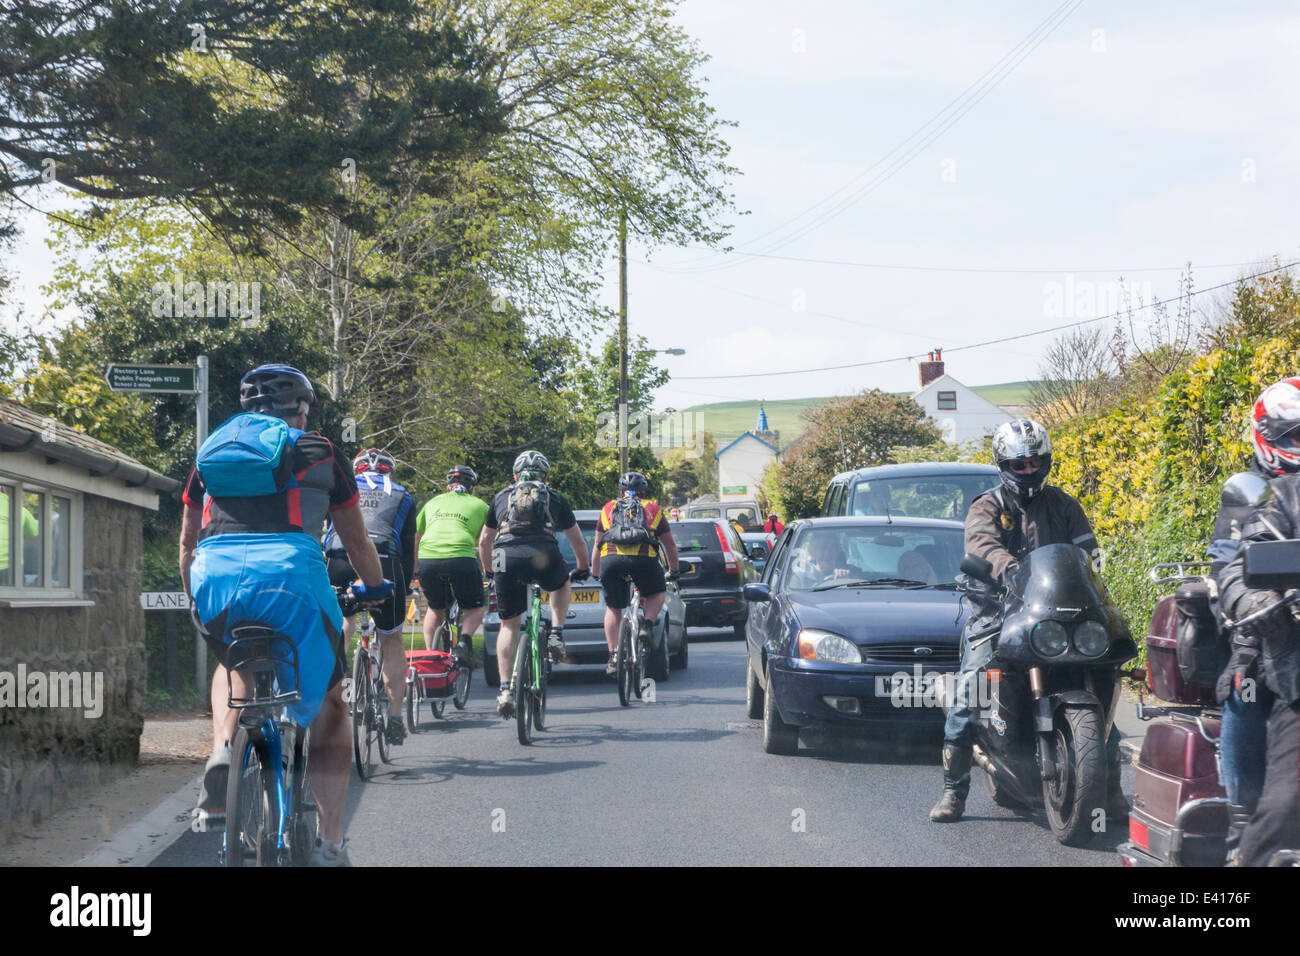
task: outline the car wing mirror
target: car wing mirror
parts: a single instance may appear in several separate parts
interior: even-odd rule
[[[997,582],[993,575],[992,564],[988,560],[972,554],[968,553],[963,556],[959,566],[960,571],[975,579],[992,586],[997,587]]]
[[[768,584],[752,582],[745,585],[743,589],[743,595],[745,600],[749,602],[767,602],[771,600],[771,592]]]
[[[1300,540],[1291,539],[1278,541],[1245,543],[1242,548],[1244,571],[1243,581],[1248,588],[1255,589],[1284,591],[1300,587]]]

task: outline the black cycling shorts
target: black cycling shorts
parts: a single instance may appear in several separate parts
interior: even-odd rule
[[[482,607],[484,603],[482,576],[478,560],[474,558],[420,559],[418,567],[418,580],[430,609],[443,610],[448,609],[453,597],[462,611]]]
[[[615,555],[600,558],[600,581],[604,591],[604,599],[607,607],[621,610],[628,606],[631,599],[629,579],[635,584],[642,597],[647,598],[666,591],[666,578],[658,557],[635,555]]]
[[[528,587],[529,583],[537,583],[547,591],[560,590],[568,581],[569,569],[554,539],[548,544],[535,544],[515,543],[500,546],[493,551],[493,578],[499,614],[503,620],[515,617],[526,610],[529,602]]]
[[[401,562],[392,555],[380,554],[380,559],[383,576],[394,583],[394,590],[392,598],[377,606],[368,608],[377,630],[384,632],[396,631],[402,624],[406,616],[408,590]],[[359,577],[344,553],[332,552],[327,557],[327,569],[331,585],[337,588],[353,584]]]

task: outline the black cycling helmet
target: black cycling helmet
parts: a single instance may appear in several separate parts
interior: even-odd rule
[[[544,478],[549,474],[550,468],[549,462],[543,454],[535,450],[525,450],[514,460],[513,473],[517,475],[538,478]]]
[[[620,476],[618,484],[620,492],[631,492],[640,497],[646,495],[649,491],[649,483],[645,475],[635,472],[629,472]]]
[[[1040,423],[1027,419],[1016,419],[1000,425],[993,437],[993,456],[1000,473],[1002,484],[1007,492],[1027,501],[1034,497],[1044,486],[1052,465],[1051,442],[1047,431]],[[1023,463],[1037,458],[1037,467],[1025,471]]]
[[[460,485],[468,489],[475,487],[478,482],[478,476],[472,468],[466,465],[458,465],[449,470],[445,477],[447,486]]]
[[[241,381],[240,392],[240,403],[243,410],[278,415],[301,413],[316,402],[312,384],[305,374],[291,366],[276,364],[266,364],[248,372]]]

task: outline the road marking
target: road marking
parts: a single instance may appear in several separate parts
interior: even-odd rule
[[[762,730],[762,725],[761,721],[729,721],[725,723],[725,730],[730,731],[757,730]]]
[[[197,791],[202,786],[203,772],[170,796],[144,817],[118,831],[111,840],[77,862],[77,866],[147,866],[186,832],[190,829],[192,811]]]

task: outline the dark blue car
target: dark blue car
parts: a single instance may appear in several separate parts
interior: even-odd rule
[[[770,753],[795,753],[800,728],[938,727],[943,719],[942,703],[958,669],[963,610],[954,583],[964,551],[963,524],[952,520],[874,516],[810,518],[793,522],[778,540],[760,583],[747,585],[747,706],[750,719],[764,719],[764,749]]]

